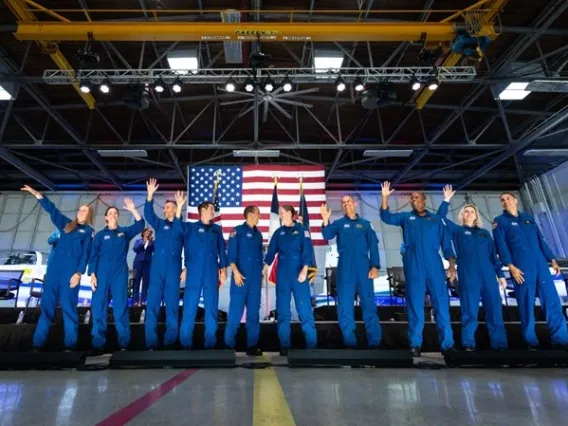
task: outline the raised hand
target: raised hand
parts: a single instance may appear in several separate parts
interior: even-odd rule
[[[455,195],[456,191],[454,190],[453,189],[452,185],[447,185],[443,187],[444,201],[449,202],[454,195]]]
[[[322,219],[324,223],[328,223],[331,215],[331,209],[327,207],[327,206],[324,202],[320,207],[320,212]]]
[[[42,194],[31,187],[27,185],[24,185],[21,189],[21,191],[27,192],[39,199],[43,198]]]
[[[183,191],[177,191],[175,194],[175,200],[178,206],[181,205],[183,206],[185,203],[187,199]]]
[[[383,197],[388,197],[393,194],[395,190],[390,188],[391,183],[388,181],[386,181],[381,184],[381,193]]]
[[[554,271],[556,273],[554,274],[558,276],[562,275],[562,272],[559,265],[558,264],[556,260],[552,260],[551,263],[551,267]]]
[[[159,186],[156,179],[155,178],[151,178],[150,180],[146,182],[147,187],[147,191],[148,199],[150,199],[150,201],[157,190],[158,190]]]
[[[125,198],[124,201],[124,206],[123,208],[132,213],[132,212],[136,210],[136,206],[135,206],[133,201],[129,198]]]

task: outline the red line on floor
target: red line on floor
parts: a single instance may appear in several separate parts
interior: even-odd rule
[[[186,380],[197,371],[194,369],[189,369],[181,372],[160,385],[155,389],[147,393],[141,397],[97,424],[96,426],[112,426],[123,425],[127,423],[147,409],[153,404],[166,395],[172,390]]]

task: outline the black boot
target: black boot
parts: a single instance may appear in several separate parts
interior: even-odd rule
[[[262,350],[256,346],[252,346],[254,347],[247,348],[246,353],[249,356],[262,356],[263,354]]]

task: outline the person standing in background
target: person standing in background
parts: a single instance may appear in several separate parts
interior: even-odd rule
[[[152,257],[154,250],[153,232],[151,228],[145,228],[141,234],[141,238],[136,241],[132,250],[136,253],[133,263],[133,268],[135,273],[133,287],[133,306],[145,305],[147,296],[150,274],[150,268]],[[142,291],[140,291],[140,285],[142,281]]]

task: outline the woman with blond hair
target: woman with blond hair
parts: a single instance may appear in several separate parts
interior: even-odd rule
[[[486,323],[489,334],[491,347],[494,351],[507,349],[507,339],[502,316],[501,298],[499,289],[507,286],[501,263],[497,257],[494,243],[489,231],[482,228],[482,223],[478,208],[473,204],[465,204],[459,214],[460,226],[446,219],[448,225],[452,233],[452,238],[457,256],[458,276],[460,283],[459,291],[462,321],[462,330],[461,334],[462,346],[465,350],[476,350],[475,334],[478,324],[478,317],[479,303],[481,298],[485,311]],[[449,200],[447,196],[437,212],[443,218],[448,214]]]
[[[41,315],[33,339],[33,347],[37,349],[41,348],[47,340],[50,326],[55,316],[56,307],[59,300],[62,308],[65,335],[64,339],[65,349],[70,350],[75,349],[78,336],[78,325],[79,319],[77,310],[80,280],[86,269],[91,249],[94,231],[92,227],[93,219],[93,211],[89,205],[81,205],[76,213],[76,217],[72,219],[62,214],[53,203],[40,193],[27,185],[21,189],[36,197],[44,210],[49,213],[52,221],[61,234],[54,256],[49,261],[41,298]]]

